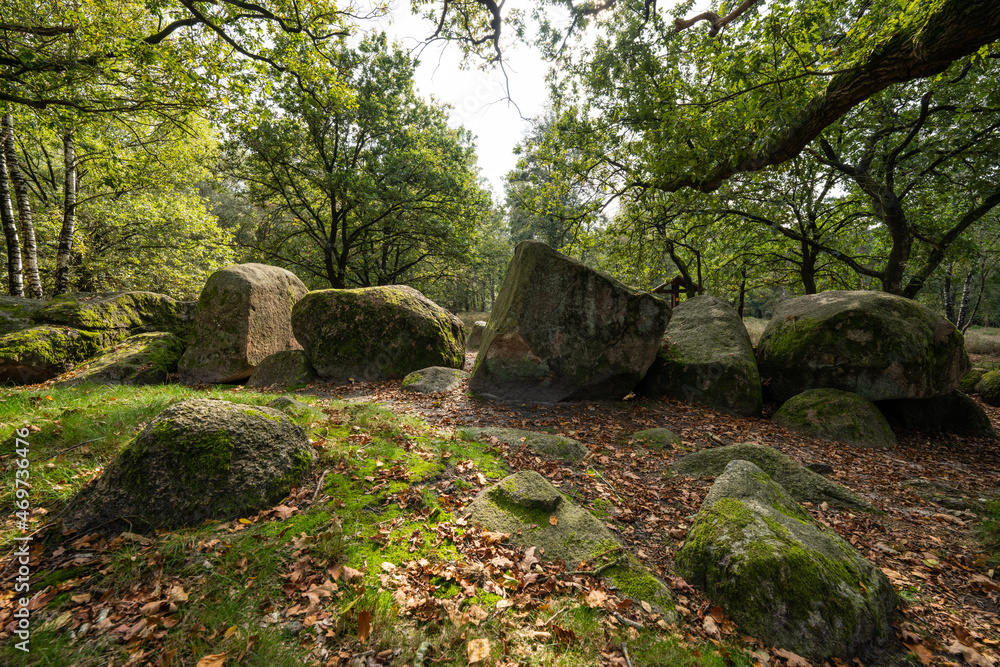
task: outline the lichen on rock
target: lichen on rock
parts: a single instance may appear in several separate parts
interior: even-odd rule
[[[171,333],[160,332],[135,335],[128,338],[92,359],[64,374],[58,378],[57,387],[67,387],[85,383],[140,385],[158,384],[165,382],[170,374],[176,371],[178,362],[185,348],[185,342]]]

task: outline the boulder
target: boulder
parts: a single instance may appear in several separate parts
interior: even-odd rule
[[[703,588],[713,603],[718,603],[739,626],[740,632],[819,662],[835,657],[848,661],[856,657],[865,661],[891,634],[889,619],[897,602],[894,590],[885,575],[836,533],[817,522],[761,469],[748,461],[732,461],[711,488],[676,558],[677,572],[689,583]]]
[[[468,373],[454,368],[430,367],[409,373],[402,381],[402,390],[410,392],[427,394],[452,391],[460,386],[462,381],[468,377]]]
[[[43,382],[57,376],[99,353],[104,347],[117,341],[105,332],[86,331],[63,326],[41,325],[15,331],[0,337],[0,384],[22,385]]]
[[[279,351],[299,348],[290,324],[292,306],[308,292],[307,288],[294,274],[282,268],[250,263],[231,266],[210,275],[198,299],[190,343],[179,365],[180,380],[188,384],[237,382],[249,378],[256,366],[268,356]]]
[[[698,296],[681,303],[673,309],[664,340],[655,360],[642,380],[635,389],[635,394],[656,397],[667,396],[743,415],[760,416],[762,408],[761,382],[750,337],[739,315],[727,302],[713,296]]]
[[[296,399],[290,396],[280,396],[267,403],[268,407],[287,413],[285,414],[300,415],[305,414],[311,410],[312,406]]]
[[[535,453],[576,462],[580,460],[589,453],[589,449],[582,443],[567,437],[517,429],[507,428],[487,427],[483,428],[461,427],[458,431],[458,435],[463,439],[480,441],[492,437],[516,450],[523,447]]]
[[[245,385],[251,388],[273,387],[282,390],[307,385],[316,378],[316,372],[303,350],[282,350],[266,357],[256,367]]]
[[[784,488],[789,495],[799,502],[811,502],[817,505],[826,502],[830,505],[862,511],[876,511],[872,505],[844,487],[801,465],[779,450],[754,443],[743,443],[701,450],[683,457],[673,464],[672,469],[678,474],[697,477],[709,476],[718,478],[733,460],[744,460],[754,463]]]
[[[312,464],[313,454],[304,431],[275,409],[208,399],[191,399],[172,405],[155,417],[105,468],[101,476],[84,488],[69,504],[66,524],[70,529],[112,532],[126,526],[131,530],[149,531],[158,527],[195,526],[209,519],[226,520],[251,515],[282,500]]]
[[[633,433],[631,437],[633,440],[650,448],[660,450],[670,450],[675,449],[682,444],[681,438],[672,431],[665,428],[653,428]]]
[[[130,334],[150,332],[169,332],[185,339],[190,332],[194,314],[194,303],[182,302],[165,295],[150,292],[134,291],[130,292],[85,293],[69,293],[54,297],[31,316],[36,323],[62,325],[88,331],[118,331],[122,340]]]
[[[896,447],[896,438],[884,416],[871,401],[855,393],[833,389],[812,389],[790,398],[774,414],[773,421],[784,427],[810,437],[841,442],[852,446],[873,449],[890,449]]]
[[[489,530],[508,534],[513,543],[526,547],[537,547],[543,559],[565,561],[567,569],[576,569],[584,563],[600,563],[602,555],[612,554],[619,562],[602,573],[606,580],[627,597],[655,605],[670,614],[674,604],[668,588],[631,556],[622,557],[621,546],[610,531],[602,522],[558,491],[551,483],[537,472],[528,470],[519,472],[481,490],[467,509],[472,521],[480,524]]]
[[[466,350],[477,350],[481,344],[483,334],[488,323],[480,320],[473,323],[471,330],[466,342]]]
[[[948,433],[965,436],[978,437],[997,437],[996,431],[985,411],[976,401],[957,390],[943,396],[927,399],[900,399],[881,401],[876,404],[892,428]]]
[[[59,377],[56,387],[68,387],[84,383],[146,385],[164,383],[170,373],[174,373],[185,346],[184,341],[172,333],[158,332],[133,336]]]
[[[648,293],[637,291],[539,242],[523,241],[518,245],[486,327],[470,381],[470,391],[492,398],[516,401],[548,402],[595,399],[620,400],[631,392],[653,362],[671,311],[665,302]]]
[[[0,336],[22,329],[34,326],[33,314],[45,305],[46,301],[0,295]]]
[[[991,406],[1000,406],[1000,369],[983,373],[975,387],[976,392],[984,403]]]
[[[950,322],[915,301],[881,292],[867,291],[832,291],[790,299],[778,305],[758,345],[757,358],[760,374],[773,399],[781,403],[808,389],[833,388],[856,393],[872,401],[901,398],[929,398],[947,393],[959,387],[960,381],[970,367],[962,336]]]
[[[320,377],[341,381],[350,379],[369,380],[401,378],[413,371],[433,366],[461,369],[464,364],[464,329],[459,319],[411,287],[395,285],[357,289],[314,291],[295,305],[292,315],[292,327]]]

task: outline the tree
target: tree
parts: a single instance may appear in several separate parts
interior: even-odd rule
[[[329,93],[324,77],[310,81],[306,93],[287,79],[275,86],[275,99],[260,98],[232,124],[234,139],[228,146],[228,167],[234,180],[243,184],[246,196],[263,212],[263,219],[254,229],[244,230],[240,238],[264,258],[305,273],[336,288],[388,284],[426,279],[423,270],[433,270],[434,260],[462,254],[470,229],[489,208],[488,197],[478,184],[471,138],[466,131],[449,129],[443,109],[421,99],[414,91],[412,59],[382,35],[365,39],[354,49],[343,47],[334,60],[330,76],[343,77],[350,87],[350,97]]]
[[[16,139],[12,114],[3,114],[2,125],[4,159],[11,186],[15,193],[18,209],[20,229],[24,245],[23,259],[24,263],[24,270],[27,274],[28,294],[32,299],[41,299],[43,294],[38,267],[37,247],[28,187],[20,168],[16,150]]]

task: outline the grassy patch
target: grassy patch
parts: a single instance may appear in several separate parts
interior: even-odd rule
[[[743,319],[744,325],[751,339],[753,346],[756,347],[769,321],[768,319],[763,319],[751,317],[744,317]]]
[[[968,329],[964,335],[966,351],[970,354],[981,355],[1000,358],[1000,328],[990,328],[977,326],[973,326]]]

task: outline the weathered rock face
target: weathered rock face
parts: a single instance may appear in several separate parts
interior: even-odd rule
[[[292,387],[306,385],[316,379],[316,372],[303,350],[283,350],[270,355],[261,361],[254,370],[247,383],[247,387],[254,388],[274,387],[282,390]]]
[[[753,443],[743,443],[701,450],[683,457],[671,466],[677,474],[699,477],[704,476],[719,477],[733,460],[749,461],[760,468],[784,488],[786,492],[799,502],[811,502],[817,505],[826,502],[830,505],[865,511],[876,511],[872,505],[849,490],[800,465],[790,457],[776,449]]]
[[[86,383],[139,385],[157,384],[165,382],[169,374],[175,372],[185,346],[184,341],[171,333],[161,332],[133,336],[60,377],[55,387],[66,387]]]
[[[690,583],[701,587],[740,627],[740,631],[814,660],[864,658],[890,635],[889,618],[897,602],[887,577],[834,532],[818,523],[775,482],[751,462],[737,460],[730,463],[708,494],[676,559],[678,572]]]
[[[34,313],[44,307],[46,301],[0,295],[0,336],[8,333],[33,326],[34,321],[32,317]]]
[[[758,345],[757,358],[760,374],[774,399],[782,402],[808,389],[833,388],[854,392],[872,401],[900,398],[929,398],[947,393],[959,387],[960,380],[970,367],[962,336],[951,323],[914,301],[880,292],[854,291],[833,291],[791,299],[778,305]]]
[[[194,303],[182,302],[161,294],[141,292],[71,293],[54,297],[32,315],[33,321],[43,324],[64,325],[83,330],[96,331],[104,330],[121,332],[121,338],[134,334],[148,332],[169,332],[184,338],[189,334],[194,316]]]
[[[900,399],[881,401],[876,404],[892,427],[896,428],[948,433],[965,436],[980,437],[998,437],[989,418],[979,404],[960,391],[957,390],[943,396],[927,399]]]
[[[996,370],[986,372],[981,376],[975,387],[975,391],[986,404],[992,406],[1000,406],[1000,371]]]
[[[650,294],[635,290],[538,242],[526,241],[519,243],[486,327],[470,382],[470,390],[486,396],[507,400],[547,402],[594,399],[620,400],[632,390],[652,363],[671,313],[668,305]]]
[[[576,463],[589,453],[589,449],[583,444],[567,437],[524,430],[508,428],[487,427],[481,428],[463,427],[458,430],[458,435],[464,439],[482,441],[486,438],[493,438],[515,449],[523,447],[535,453],[567,460]]]
[[[101,349],[120,340],[103,332],[86,331],[63,326],[42,325],[15,331],[0,337],[0,384],[33,384],[51,379],[99,353]]]
[[[762,408],[761,383],[750,337],[737,312],[723,300],[710,296],[698,296],[687,300],[675,307],[666,331],[665,339],[652,365],[635,390],[636,394],[656,397],[668,396],[744,415],[760,416]]]
[[[854,446],[873,449],[888,449],[896,446],[896,438],[884,416],[872,402],[857,394],[835,389],[812,389],[792,397],[777,410],[773,417],[774,422],[784,427],[811,437],[840,442]]]
[[[466,342],[466,348],[469,350],[473,350],[478,349],[481,344],[483,334],[488,323],[480,320],[473,323],[471,331]]]
[[[454,368],[430,367],[409,373],[402,381],[402,390],[410,392],[427,394],[452,391],[460,386],[463,380],[468,377],[468,373]]]
[[[189,384],[235,382],[248,378],[259,363],[268,356],[279,351],[298,348],[290,323],[292,306],[308,292],[307,288],[295,275],[285,269],[259,264],[250,263],[232,266],[216,272],[210,276],[198,300],[190,343],[179,365],[180,379]]]
[[[413,288],[406,286],[386,286],[359,289],[314,291],[295,305],[292,316],[292,327],[320,377],[341,380],[351,378],[362,380],[401,378],[413,371],[433,366],[460,368],[464,365],[464,330],[460,320]]]
[[[98,529],[110,531],[125,525],[144,531],[159,527],[193,526],[209,519],[227,520],[254,513],[280,501],[311,465],[313,454],[304,431],[278,410],[207,399],[190,399],[167,408],[150,422],[136,438],[107,466],[101,476],[82,490],[70,503],[66,525],[77,530]]]
[[[631,437],[639,444],[643,444],[650,448],[660,450],[670,450],[675,449],[682,444],[682,439],[672,431],[665,428],[653,428],[633,433]]]
[[[575,568],[584,562],[599,563],[598,557],[618,548],[619,544],[604,524],[584,509],[575,505],[547,480],[535,471],[521,471],[483,489],[467,509],[473,521],[492,531],[509,534],[512,542],[527,547],[541,547],[544,560],[563,560],[568,568]],[[604,572],[604,577],[628,597],[647,602],[669,612],[674,604],[668,588],[651,574],[634,557],[627,557]]]

